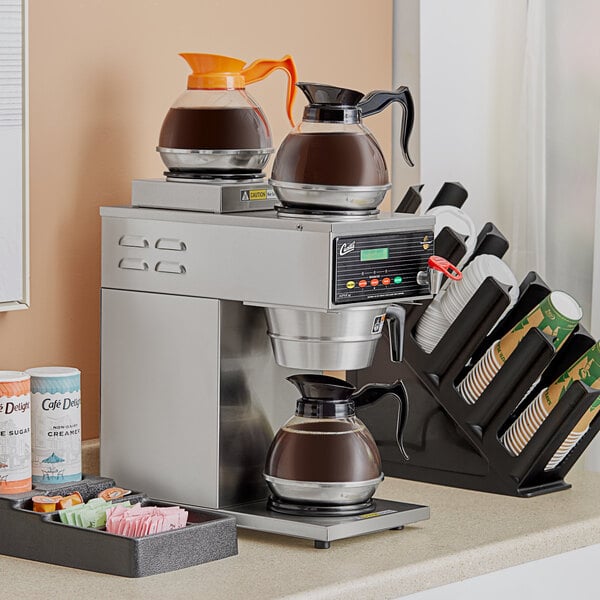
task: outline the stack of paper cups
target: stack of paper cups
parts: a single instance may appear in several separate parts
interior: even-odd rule
[[[15,371],[0,371],[0,494],[13,494],[30,491],[32,487],[31,466],[31,422],[30,399],[30,377],[26,373]]]
[[[512,424],[499,441],[515,456],[519,455],[548,415],[546,408],[543,401],[543,394],[548,390],[544,389],[536,397],[519,416],[516,421]]]
[[[33,483],[60,483],[78,481],[82,479],[81,456],[81,409],[80,370],[68,367],[41,367],[26,370],[31,377]]]
[[[465,400],[470,404],[474,404],[497,373],[503,364],[497,356],[496,352],[497,342],[495,342],[486,352],[482,358],[477,362],[464,380],[459,384],[458,389]]]
[[[559,448],[548,462],[546,466],[546,471],[549,471],[560,464],[560,463],[587,432],[593,420],[600,412],[600,398],[597,398],[594,402],[587,410]],[[586,383],[592,388],[596,390],[600,390],[600,342],[597,342],[566,372],[573,375],[577,374],[581,380]],[[564,387],[565,383],[563,380],[562,384]]]
[[[600,343],[596,343],[570,366],[566,371],[549,386],[541,391],[502,436],[501,441],[506,448],[515,456],[521,453],[523,449],[548,415],[564,395],[574,381],[580,380],[595,389],[600,389]],[[546,466],[546,470],[550,470],[559,464],[586,433],[600,406],[600,398],[592,404]]]
[[[545,471],[549,471],[557,467],[583,436],[587,433],[587,429],[584,431],[579,433],[573,432],[568,436],[550,460],[545,468]]]
[[[533,328],[537,328],[553,337],[553,344],[555,349],[559,349],[578,323],[582,316],[582,309],[572,297],[562,291],[556,291],[551,293],[525,317],[497,342],[495,342],[469,372],[466,377],[458,386],[458,390],[468,403],[475,403],[480,396],[528,332]]]

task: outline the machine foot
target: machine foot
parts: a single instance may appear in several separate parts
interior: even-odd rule
[[[329,549],[331,545],[332,544],[328,541],[324,541],[316,540],[314,542],[314,547],[317,549]]]
[[[404,525],[403,525],[390,529],[393,530],[397,530],[399,531],[404,529]]]

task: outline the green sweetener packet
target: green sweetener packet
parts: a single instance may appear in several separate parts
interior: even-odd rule
[[[106,526],[106,512],[112,504],[112,501],[106,501],[100,498],[93,498],[86,503],[73,506],[59,511],[59,517],[62,523],[74,526],[86,528],[100,528]],[[123,504],[130,506],[129,501]]]

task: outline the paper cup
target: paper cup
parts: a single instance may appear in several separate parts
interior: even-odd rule
[[[553,337],[555,349],[559,349],[579,322],[583,314],[580,306],[572,297],[562,291],[556,291],[551,293],[539,304],[510,331],[501,338],[497,345],[497,357],[503,364],[514,351],[519,343],[532,328],[537,328]]]
[[[575,435],[569,435],[548,463],[544,470],[547,471],[551,470],[557,467],[587,432],[587,428],[585,431],[579,432]]]
[[[548,387],[544,394],[544,404],[550,411],[562,397],[570,386],[575,381],[580,380],[595,389],[600,389],[600,343],[596,343],[570,366],[567,370]],[[578,429],[581,431],[588,428],[589,422],[585,426]]]
[[[483,368],[489,377],[491,373],[495,375],[513,352],[519,343],[532,328],[537,328],[553,336],[554,340],[554,347],[558,349],[577,325],[582,316],[581,308],[575,300],[566,293],[558,291],[551,293],[524,318],[497,342],[493,344],[479,362],[483,361],[484,367],[474,368],[466,377],[481,375]],[[487,386],[493,377],[487,380]],[[482,390],[476,398],[481,395]]]
[[[543,405],[542,397],[543,389],[526,408],[504,434],[500,439],[501,443],[515,455],[519,455],[543,422],[547,415]]]
[[[600,342],[594,345],[580,357],[559,377],[549,386],[540,392],[530,407],[522,413],[523,421],[519,426],[519,433],[528,434],[532,429],[536,430],[561,399],[569,388],[575,381],[580,380],[595,389],[600,389]],[[600,406],[600,397],[586,412],[546,466],[546,471],[556,467],[585,434],[593,420],[598,414]],[[506,444],[511,445],[512,436],[506,436]]]
[[[494,356],[496,343],[494,343],[486,352],[482,358],[474,365],[465,378],[458,386],[459,392],[465,397],[465,390],[471,399],[471,403],[476,402],[488,385],[499,371],[499,363]]]

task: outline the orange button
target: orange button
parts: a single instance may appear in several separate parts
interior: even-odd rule
[[[385,285],[389,285],[391,283],[391,279],[388,277],[386,277],[382,279],[382,284]]]
[[[363,288],[367,286],[367,281],[363,279],[358,282],[358,286],[361,288]]]
[[[379,283],[379,279],[373,278],[375,279],[371,279],[370,284],[374,287],[378,285]]]

